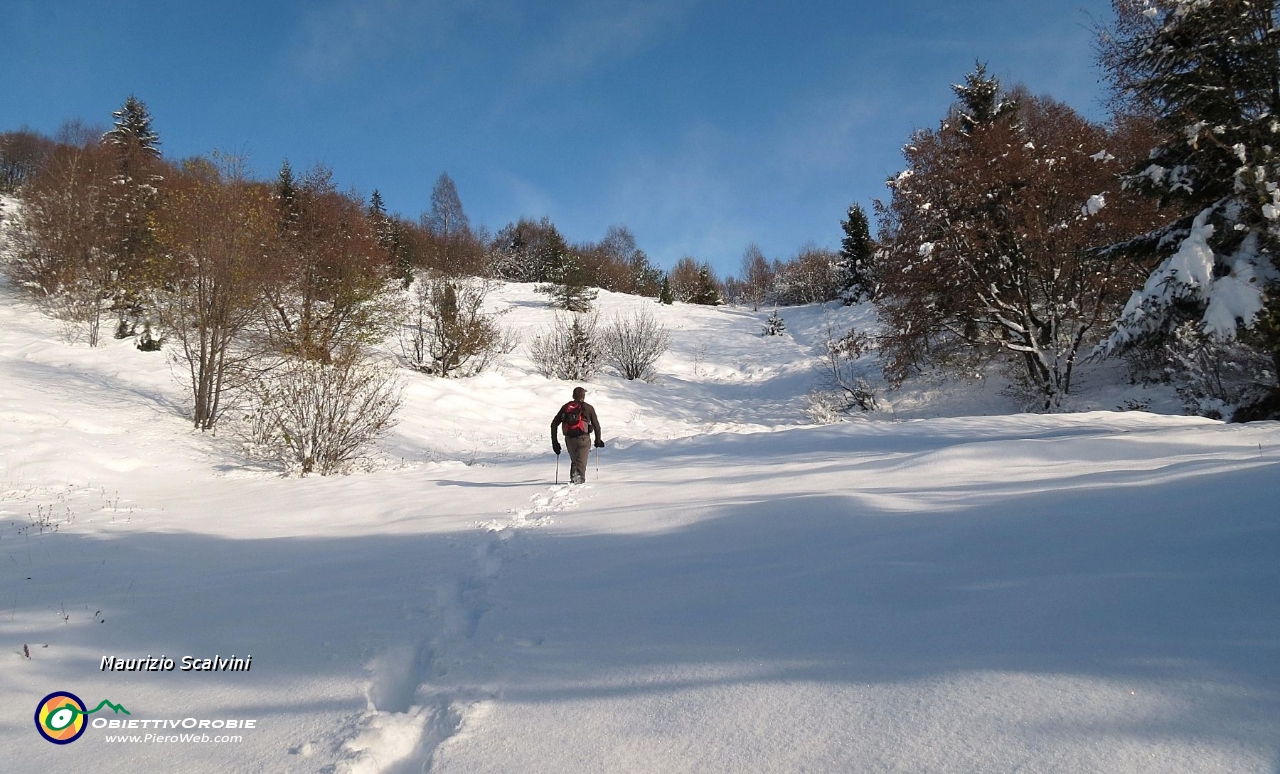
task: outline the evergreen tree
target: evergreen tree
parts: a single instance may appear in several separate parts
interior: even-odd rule
[[[572,252],[556,232],[554,237],[544,248],[547,252],[546,275],[547,283],[538,287],[536,291],[550,295],[553,307],[574,312],[588,312],[597,295],[596,291],[589,287],[588,273],[580,256]]]
[[[413,272],[410,253],[404,231],[396,220],[387,215],[385,206],[379,191],[375,189],[371,195],[368,213],[379,246],[386,252],[388,261],[394,274],[406,289],[413,283]]]
[[[782,335],[786,329],[785,322],[775,309],[764,324],[763,333],[764,336],[775,336]]]
[[[286,235],[295,228],[295,224],[299,216],[299,208],[297,183],[289,161],[285,159],[278,174],[275,189],[275,195],[277,207],[278,222],[282,235]]]
[[[993,76],[988,76],[985,63],[975,62],[975,70],[965,76],[965,83],[953,85],[952,89],[959,99],[958,114],[961,134],[969,135],[978,127],[992,124],[1002,116],[1017,109],[1016,101],[1007,99],[1002,92],[1000,81]]]
[[[670,277],[664,274],[662,280],[659,295],[659,303],[666,305],[674,305],[674,296],[670,281]]]
[[[110,194],[110,217],[115,233],[109,248],[114,278],[112,291],[113,305],[118,317],[116,338],[135,336],[141,324],[146,335],[139,345],[145,351],[157,349],[160,344],[151,337],[145,298],[149,290],[162,284],[159,247],[154,228],[159,198],[157,185],[163,180],[160,170],[160,140],[152,125],[152,119],[144,103],[131,94],[120,109],[112,113],[114,128],[102,136],[103,143],[113,150],[118,170]]]
[[[567,379],[575,381],[591,380],[595,374],[603,355],[595,332],[596,328],[595,319],[589,319],[584,323],[580,315],[574,314],[569,334],[568,350],[565,355],[568,370]]]
[[[1166,348],[1198,351],[1197,360],[1240,362],[1242,345],[1270,361],[1251,375],[1257,389],[1266,389],[1270,403],[1280,406],[1280,328],[1271,321],[1280,320],[1280,192],[1280,146],[1276,142],[1276,116],[1280,114],[1280,42],[1277,0],[1114,0],[1119,22],[1102,57],[1121,99],[1138,112],[1155,117],[1164,139],[1133,171],[1127,183],[1185,214],[1158,231],[1124,245],[1123,252],[1167,255],[1132,299],[1102,352],[1115,352],[1160,341]],[[1224,398],[1252,399],[1245,392]]]
[[[660,269],[654,266],[643,251],[637,250],[628,261],[633,277],[634,294],[649,297],[655,297],[659,295],[662,281],[665,276]]]
[[[724,303],[712,271],[708,265],[704,265],[699,268],[697,281],[690,297],[689,303],[704,305],[720,305]]]
[[[156,158],[160,156],[160,140],[152,125],[152,119],[145,104],[131,94],[120,109],[112,113],[114,128],[106,133],[103,138],[107,143],[122,149],[137,150]]]
[[[376,188],[371,195],[368,210],[371,219],[377,227],[386,222],[387,218],[385,205],[379,192]]]
[[[872,298],[875,290],[872,262],[874,251],[874,243],[870,237],[868,219],[862,207],[855,203],[849,207],[846,219],[840,223],[844,234],[836,266],[839,297],[848,305]]]

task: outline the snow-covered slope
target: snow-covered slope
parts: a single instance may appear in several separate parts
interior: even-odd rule
[[[674,306],[602,293],[603,317],[646,303],[674,333],[654,384],[603,377],[589,387],[608,441],[584,487],[555,486],[547,423],[572,386],[535,376],[519,350],[498,371],[460,382],[407,374],[403,418],[368,473],[291,480],[242,457],[233,439],[191,433],[182,414],[185,397],[163,356],[114,341],[95,351],[62,342],[57,324],[0,286],[0,760],[3,771],[452,772],[856,771],[1275,772],[1280,764],[1280,423],[1243,426],[1145,413],[1010,414],[1019,402],[990,387],[942,384],[887,398],[891,411],[831,427],[810,426],[800,406],[826,319],[871,325],[868,310],[785,309],[790,336],[759,337],[765,312]],[[103,708],[87,719],[147,722],[132,731],[92,727],[68,746],[46,743],[32,723],[37,701],[56,690],[124,705],[129,716]],[[526,337],[551,318],[529,286],[509,286],[494,298]],[[180,667],[166,672],[103,672],[101,659],[166,655]],[[181,657],[253,656],[248,672],[181,672]],[[209,719],[208,741],[154,741],[184,733],[182,721]],[[213,730],[212,720],[256,720],[253,729]],[[1080,403],[1114,401],[1104,389]]]

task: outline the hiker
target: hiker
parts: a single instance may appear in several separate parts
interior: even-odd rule
[[[585,483],[589,455],[591,447],[591,432],[595,434],[594,447],[604,448],[600,426],[594,407],[584,401],[586,390],[580,386],[573,390],[573,400],[561,407],[551,422],[552,447],[557,456],[561,453],[561,447],[557,435],[557,428],[562,426],[571,463],[570,482],[576,484]]]

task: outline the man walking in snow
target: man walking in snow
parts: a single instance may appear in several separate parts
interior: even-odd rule
[[[560,408],[551,423],[552,447],[557,456],[561,453],[561,446],[558,439],[557,428],[562,427],[571,462],[570,482],[576,484],[585,483],[587,468],[591,446],[591,435],[594,431],[596,448],[604,448],[599,422],[594,407],[585,402],[586,389],[578,387],[573,390],[573,399]]]

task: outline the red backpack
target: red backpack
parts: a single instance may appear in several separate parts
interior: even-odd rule
[[[566,437],[575,437],[587,434],[590,430],[582,404],[576,401],[571,401],[562,408],[563,415],[562,424],[563,430]]]

